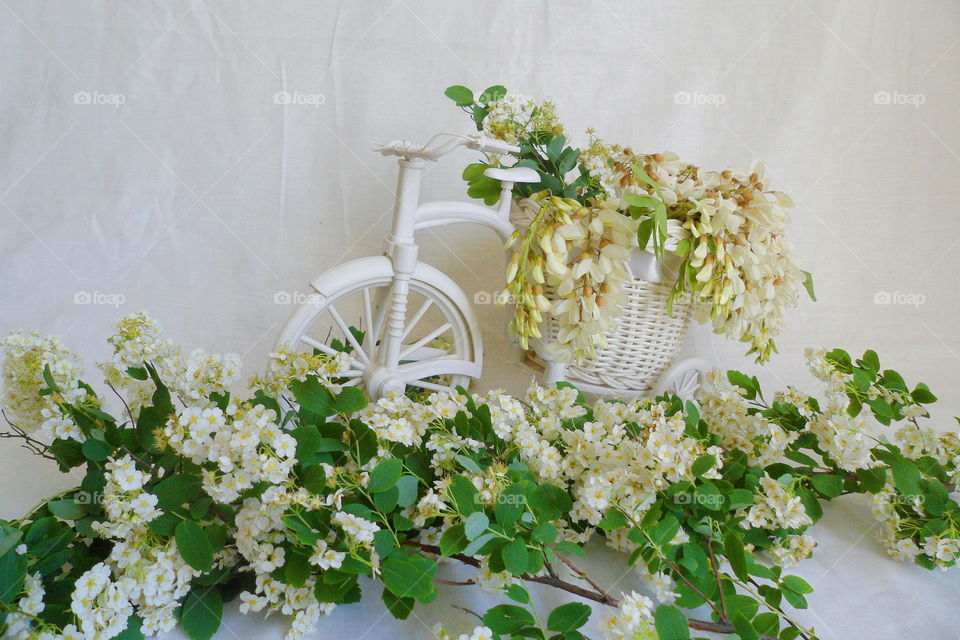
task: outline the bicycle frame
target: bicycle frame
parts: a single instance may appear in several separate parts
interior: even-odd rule
[[[503,181],[499,206],[493,208],[467,202],[444,201],[420,203],[420,187],[423,174],[431,159],[419,157],[401,157],[398,162],[399,167],[396,201],[390,234],[386,237],[385,254],[393,260],[394,280],[390,290],[390,300],[380,365],[394,369],[399,363],[406,320],[410,278],[418,262],[419,249],[414,235],[418,230],[457,223],[476,223],[492,228],[504,242],[512,234],[514,227],[509,219],[513,182]],[[456,140],[457,145],[446,145],[445,153],[464,143]]]

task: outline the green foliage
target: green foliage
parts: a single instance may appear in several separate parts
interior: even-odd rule
[[[561,197],[574,198],[583,203],[601,192],[597,179],[592,179],[587,171],[578,165],[580,150],[568,145],[566,138],[559,129],[549,129],[533,126],[527,128],[516,143],[520,150],[512,155],[514,159],[513,166],[533,168],[540,176],[540,182],[533,184],[515,184],[514,193],[522,198],[543,191]],[[479,132],[483,130],[485,121],[494,103],[507,94],[506,88],[499,85],[489,87],[475,96],[469,88],[456,85],[445,90],[445,95],[468,114]],[[487,162],[472,163],[463,171],[463,178],[468,184],[467,192],[470,197],[482,200],[488,205],[496,204],[500,196],[500,181],[482,176],[485,169],[502,164],[502,160],[490,158]],[[538,122],[538,113],[546,107],[536,106],[530,123]]]

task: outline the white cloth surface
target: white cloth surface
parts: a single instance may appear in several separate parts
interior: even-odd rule
[[[367,150],[369,143],[402,137],[423,141],[436,131],[465,131],[469,122],[441,93],[451,83],[481,89],[498,82],[517,92],[554,98],[575,139],[589,125],[602,136],[647,151],[670,149],[707,168],[742,166],[762,156],[775,186],[792,194],[798,203],[791,234],[802,263],[815,274],[819,303],[804,302],[789,317],[778,356],[762,370],[742,357],[743,348],[696,327],[685,348],[717,366],[744,368],[772,386],[810,387],[802,356],[805,346],[843,346],[854,352],[876,347],[884,364],[929,384],[942,398],[933,413],[949,429],[960,406],[954,382],[960,352],[954,275],[960,266],[958,97],[960,6],[951,0],[894,3],[868,0],[696,1],[445,2],[441,0],[234,2],[215,0],[45,3],[3,0],[0,9],[0,283],[0,332],[21,328],[61,334],[91,363],[108,355],[104,340],[119,314],[147,308],[183,345],[242,353],[249,374],[261,367],[278,331],[312,276],[341,261],[378,252],[391,210],[395,164]],[[867,504],[837,505],[814,531],[822,547],[800,572],[816,582],[812,613],[799,616],[818,626],[825,638],[953,638],[958,578],[887,561],[873,539]],[[422,258],[452,275],[470,295],[502,286],[494,234],[452,228],[423,233]],[[55,489],[76,483],[7,442],[0,449],[0,516],[15,516]],[[504,335],[502,310],[482,305],[487,368],[479,386],[521,390],[529,374],[515,364]],[[317,637],[357,637],[381,615],[380,603],[372,599],[338,611]],[[462,151],[428,172],[426,198],[464,197],[459,173],[471,155]],[[458,591],[419,613],[425,622],[468,619],[444,604],[489,601]],[[230,616],[237,637],[281,635],[280,626]],[[420,622],[388,623],[384,618],[369,634],[420,635]]]

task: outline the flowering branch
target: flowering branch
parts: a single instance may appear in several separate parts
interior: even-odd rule
[[[511,600],[486,610],[468,640],[515,636],[576,639],[594,611],[582,601],[568,602],[541,616],[532,607],[528,584],[545,585],[602,606],[602,629],[606,637],[688,638],[691,629],[754,638],[817,637],[785,614],[787,606],[803,610],[813,587],[787,570],[813,553],[816,542],[806,531],[822,516],[824,502],[848,492],[871,494],[890,555],[931,568],[953,566],[960,557],[960,506],[948,490],[960,481],[960,435],[927,430],[923,422],[934,396],[922,383],[910,389],[896,372],[881,369],[874,352],[855,360],[842,351],[810,353],[811,369],[828,383],[825,402],[789,389],[764,402],[757,380],[734,371],[713,374],[695,402],[676,397],[588,404],[574,387],[532,387],[522,399],[497,392],[394,395],[370,404],[360,389],[342,384],[348,356],[278,351],[248,397],[232,397],[228,389],[236,374],[230,357],[195,352],[186,356],[161,339],[151,320],[136,314],[122,320],[112,341],[115,360],[101,367],[131,419],[120,421],[103,411],[99,397],[81,380],[79,362],[57,342],[20,334],[3,342],[4,413],[18,424],[16,436],[35,447],[34,428],[53,435],[52,447],[40,450],[64,470],[83,470],[83,485],[50,498],[20,520],[0,521],[0,575],[12,610],[0,624],[0,634],[104,638],[160,634],[180,622],[193,640],[207,640],[220,623],[224,600],[239,596],[241,612],[284,612],[292,617],[290,639],[308,633],[324,614],[362,598],[360,575],[383,582],[383,605],[400,619],[446,586],[479,586]],[[593,539],[621,552],[652,592],[608,593],[572,560]],[[450,580],[437,576],[439,556],[477,569],[470,579]],[[867,419],[896,427],[881,444],[867,433]],[[711,620],[687,616],[704,604],[712,609]]]

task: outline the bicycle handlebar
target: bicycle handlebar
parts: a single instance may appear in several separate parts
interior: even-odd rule
[[[417,158],[434,161],[462,146],[478,151],[500,155],[519,152],[519,147],[481,134],[466,135],[442,133],[434,136],[424,146],[406,140],[396,140],[384,145],[371,145],[372,149],[384,155],[400,156],[408,159]],[[430,146],[437,138],[449,135],[452,139],[432,147]]]

